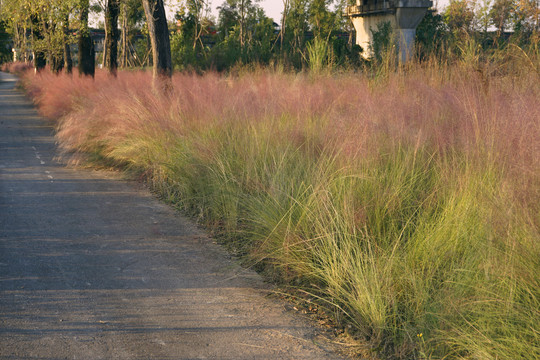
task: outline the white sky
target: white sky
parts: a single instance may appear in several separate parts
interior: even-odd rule
[[[262,1],[258,4],[265,10],[266,15],[270,18],[272,18],[275,22],[280,23],[281,15],[282,12],[284,7],[283,2],[282,0],[260,0]],[[216,0],[214,0],[214,2],[219,2]]]

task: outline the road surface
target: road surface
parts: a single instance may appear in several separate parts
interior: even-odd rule
[[[0,72],[0,170],[0,359],[338,359],[330,352],[331,344],[323,335],[323,331],[287,309],[286,305],[268,297],[269,289],[257,274],[241,268],[216,244],[187,220],[154,198],[141,185],[121,179],[113,173],[66,168],[55,161],[55,146],[52,130],[38,115],[28,100],[14,88],[14,77]]]

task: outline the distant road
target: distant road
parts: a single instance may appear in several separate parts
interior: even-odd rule
[[[66,168],[55,161],[55,147],[52,130],[38,115],[30,102],[14,88],[14,77],[0,72],[0,222],[0,359],[338,359],[327,350],[330,345],[319,330],[286,309],[284,305],[267,297],[268,288],[255,273],[239,268],[227,254],[187,220],[156,200],[140,185],[122,180],[110,173]]]

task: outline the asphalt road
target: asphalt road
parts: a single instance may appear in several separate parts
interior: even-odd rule
[[[338,359],[329,351],[331,344],[323,335],[323,331],[289,309],[287,305],[267,296],[270,290],[257,274],[241,268],[219,246],[187,220],[155,199],[138,183],[121,180],[113,173],[66,168],[55,160],[55,145],[52,129],[38,115],[30,102],[14,88],[15,80],[11,75],[0,73],[0,226],[0,359]]]

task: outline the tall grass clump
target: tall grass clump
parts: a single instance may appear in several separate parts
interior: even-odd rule
[[[310,71],[315,74],[320,74],[322,71],[331,67],[331,49],[328,41],[320,37],[315,37],[311,42],[306,45],[307,55],[307,61]]]
[[[374,349],[367,356],[396,359],[540,359],[540,242],[540,85],[538,72],[511,68],[524,62],[537,68],[540,57],[529,51],[500,62],[495,59],[481,71],[467,64],[443,65],[428,62],[372,81],[361,74],[322,75],[314,77],[261,70],[236,76],[175,74],[173,94],[165,99],[151,92],[149,73],[119,73],[116,80],[98,73],[95,80],[46,74],[26,76],[25,85],[45,115],[56,119],[58,142],[66,154],[80,154],[90,160],[131,170],[150,183],[162,197],[197,218],[244,259],[278,281],[298,287],[335,312],[337,321],[350,325],[350,334]]]

